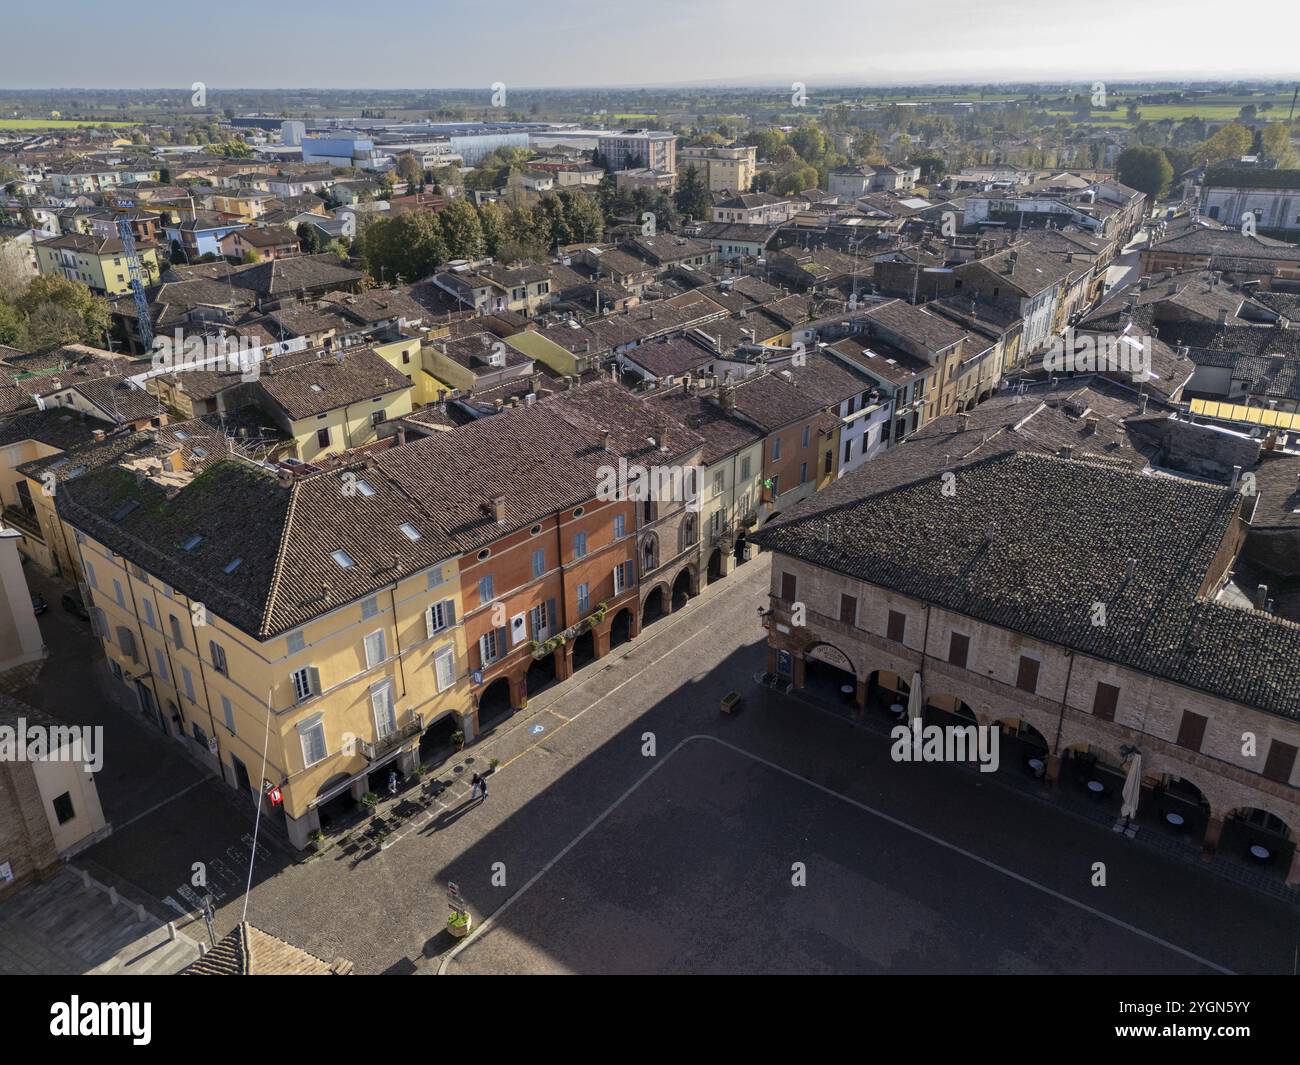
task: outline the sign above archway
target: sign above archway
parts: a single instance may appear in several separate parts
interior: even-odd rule
[[[806,656],[844,670],[850,673],[855,673],[854,667],[848,657],[837,648],[830,644],[820,643],[812,646],[806,652]]]

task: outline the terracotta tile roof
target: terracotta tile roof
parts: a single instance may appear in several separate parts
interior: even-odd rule
[[[815,497],[753,536],[762,546],[995,625],[1284,716],[1300,719],[1300,625],[1252,610],[1235,609],[1199,596],[1236,517],[1241,497],[1229,489],[1170,477],[1152,477],[1086,460],[1068,460],[1020,452],[993,456],[955,470],[957,494],[944,495],[933,473],[878,492],[869,485],[871,463],[836,483],[833,500]],[[1107,603],[1107,624],[1092,625],[1093,605]],[[1134,576],[1126,579],[1127,560],[1135,560]]]
[[[242,922],[201,958],[183,969],[179,975],[352,975],[353,963],[340,958],[329,963],[246,922]]]

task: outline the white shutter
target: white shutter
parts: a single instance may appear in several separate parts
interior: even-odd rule
[[[386,657],[386,643],[383,629],[365,636],[365,652],[367,668],[371,668],[383,661]]]
[[[435,669],[437,690],[441,692],[452,686],[455,681],[455,654],[453,648],[448,647],[438,653],[435,657]]]
[[[378,738],[382,739],[396,730],[396,723],[392,700],[392,691],[390,682],[385,682],[373,689],[371,695],[373,712]]]

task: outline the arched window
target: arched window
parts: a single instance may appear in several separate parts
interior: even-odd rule
[[[657,567],[658,562],[657,539],[653,534],[645,538],[643,542],[643,572],[647,572],[652,570]]]
[[[697,515],[693,512],[688,512],[685,516],[681,531],[681,542],[680,549],[684,550],[698,541],[698,530]]]

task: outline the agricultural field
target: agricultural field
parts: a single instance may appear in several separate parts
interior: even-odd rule
[[[0,118],[0,129],[34,130],[61,129],[96,126],[121,127],[134,127],[140,123],[125,121],[24,119]]]

